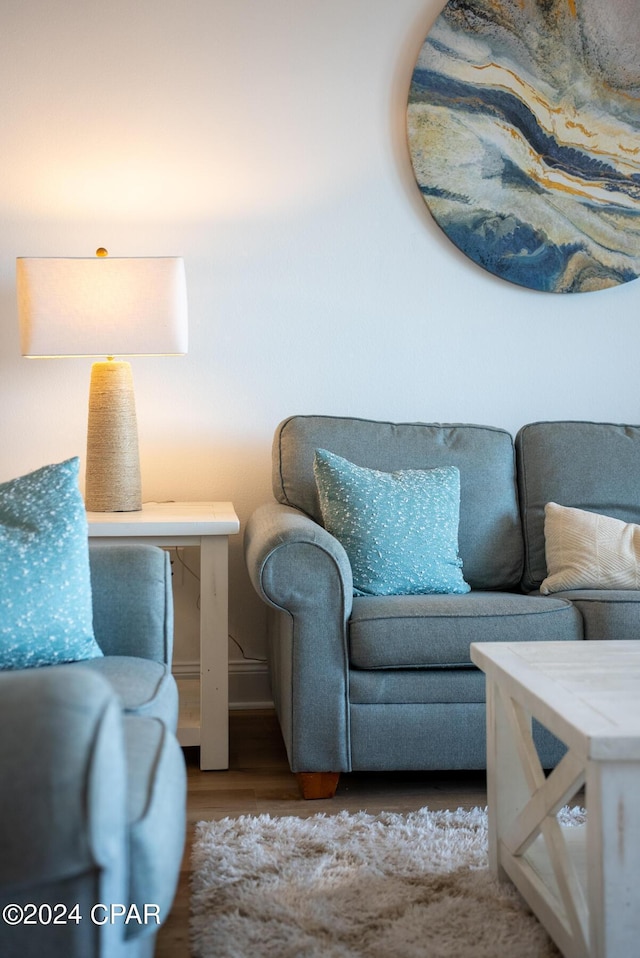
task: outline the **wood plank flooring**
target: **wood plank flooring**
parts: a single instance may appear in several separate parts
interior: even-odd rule
[[[191,958],[188,942],[190,865],[190,852],[195,822],[257,814],[309,816],[321,812],[333,815],[343,809],[352,812],[364,810],[374,815],[382,811],[404,813],[426,806],[435,809],[484,807],[486,803],[485,772],[454,772],[354,773],[342,776],[335,799],[305,802],[300,796],[295,776],[290,772],[276,716],[272,711],[235,712],[230,712],[230,768],[226,771],[199,771],[199,749],[185,749],[188,774],[187,819],[187,840],[178,889],[171,913],[159,933],[155,958]]]

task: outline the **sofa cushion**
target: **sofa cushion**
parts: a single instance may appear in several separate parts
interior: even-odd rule
[[[354,667],[363,669],[416,668],[458,668],[471,665],[469,647],[471,642],[579,640],[583,637],[581,615],[566,598],[511,594],[473,592],[464,596],[440,596],[355,597],[349,628],[350,663]]]
[[[400,470],[390,473],[358,466],[325,450],[316,450],[314,462],[314,471],[325,528],[343,544],[351,565],[355,594],[380,595],[438,593],[466,593],[470,588],[463,579],[458,549],[458,535],[460,492],[460,471],[454,466],[423,470]]]
[[[351,704],[393,704],[478,703],[485,702],[486,677],[482,671],[472,665],[455,669],[434,668],[430,669],[351,669],[349,680],[349,699]]]
[[[158,905],[160,922],[167,918],[175,892],[185,840],[186,779],[184,758],[175,738],[160,721],[146,717],[127,715],[124,720],[125,745],[128,776],[127,817],[129,836],[129,902],[136,904],[142,916],[145,904]],[[158,929],[152,919],[148,924],[128,923],[126,933],[128,938],[151,933]]]
[[[82,669],[89,669],[105,678],[116,693],[125,712],[142,716],[157,718],[166,723],[175,732],[178,716],[178,695],[176,683],[168,666],[154,661],[132,656],[105,656],[105,657],[84,662],[74,663],[72,667]]]
[[[273,448],[273,493],[278,502],[300,509],[322,524],[322,517],[313,470],[315,449],[323,448],[358,465],[390,473],[399,470],[455,466],[460,470],[461,492],[459,535],[459,553],[463,562],[464,578],[474,589],[508,589],[518,585],[522,570],[523,545],[517,499],[513,440],[506,430],[474,425],[406,423],[399,424],[351,418],[320,416],[296,416],[283,421],[275,432]]]
[[[640,639],[640,591],[593,590],[573,590],[562,593],[562,597],[573,604],[582,617],[584,638],[590,640]]]
[[[523,427],[515,437],[519,490],[525,546],[525,562],[522,587],[527,592],[539,589],[547,573],[545,556],[544,517],[545,505],[550,502],[610,516],[627,522],[640,523],[640,497],[638,493],[638,477],[640,473],[640,427],[605,423],[559,421],[533,423]]]
[[[545,507],[545,521],[544,526],[547,575],[540,587],[541,593],[546,594],[573,589],[636,590],[640,589],[640,525],[587,511],[563,506],[550,502]]]
[[[59,464],[45,466],[31,473],[0,485],[0,579],[2,586],[0,597],[0,669],[17,669],[43,666],[97,657],[103,655],[94,638],[86,513],[78,485],[79,460],[75,458]]]

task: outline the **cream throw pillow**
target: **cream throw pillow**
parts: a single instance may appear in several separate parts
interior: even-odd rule
[[[614,518],[549,502],[545,507],[545,521],[544,526],[547,576],[541,584],[540,591],[545,594],[574,589],[599,589],[640,590],[640,526]]]

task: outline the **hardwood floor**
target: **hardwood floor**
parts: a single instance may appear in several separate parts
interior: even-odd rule
[[[190,852],[195,823],[199,821],[260,814],[308,816],[321,812],[333,815],[343,809],[352,812],[363,810],[376,814],[382,811],[407,812],[426,806],[435,809],[486,806],[485,772],[452,772],[354,773],[342,776],[334,799],[306,802],[301,798],[295,776],[290,772],[276,716],[270,711],[230,712],[230,768],[226,771],[200,772],[198,749],[185,749],[188,774],[187,819],[187,839],[178,889],[171,913],[159,933],[155,958],[191,958],[188,941],[190,863]]]

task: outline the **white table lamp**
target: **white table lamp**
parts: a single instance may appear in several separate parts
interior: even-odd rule
[[[187,353],[187,303],[184,261],[176,257],[132,258],[110,258],[102,248],[95,258],[17,258],[17,289],[22,355],[30,358],[89,357],[105,356],[108,360],[92,364],[87,441],[85,501],[87,511],[102,512],[138,511],[142,508],[137,428],[131,364],[114,360],[113,356],[152,355],[178,355]]]

